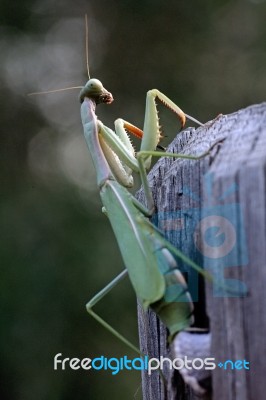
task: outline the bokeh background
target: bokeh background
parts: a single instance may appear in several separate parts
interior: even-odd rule
[[[111,127],[115,118],[122,117],[142,127],[143,121],[146,91],[154,87],[160,89],[190,114],[204,122],[221,113],[229,113],[252,104],[265,100],[266,76],[265,72],[266,58],[266,0],[179,0],[160,1],[156,0],[82,0],[70,1],[34,0],[14,1],[1,0],[0,15],[1,151],[1,264],[0,397],[4,400],[28,400],[113,399],[141,399],[139,373],[129,371],[113,376],[108,371],[92,372],[67,370],[62,372],[53,370],[53,356],[60,352],[66,357],[92,358],[101,355],[109,357],[134,356],[131,352],[94,322],[86,312],[85,305],[92,295],[101,288],[124,267],[107,219],[102,213],[93,167],[83,138],[79,112],[78,91],[70,91],[57,94],[28,97],[26,93],[83,84],[86,80],[84,13],[89,15],[89,53],[91,76],[101,79],[107,89],[113,93],[115,101],[110,107],[99,106],[97,111],[100,119]],[[129,284],[124,282],[98,306],[98,311],[133,341],[137,342],[135,296]],[[169,111],[161,110],[162,122],[169,142],[179,130],[178,123]]]

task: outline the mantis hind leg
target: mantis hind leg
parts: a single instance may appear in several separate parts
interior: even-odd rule
[[[165,240],[164,243],[165,247],[178,259],[182,261],[203,276],[204,279],[215,285],[218,289],[222,290],[225,296],[233,296],[240,297],[246,295],[246,291],[242,291],[244,290],[236,283],[238,282],[233,282],[229,284],[217,279],[216,277],[209,272],[205,270],[169,242],[169,241]]]
[[[115,278],[99,292],[86,304],[86,308],[89,314],[96,320],[105,328],[117,338],[125,344],[131,349],[139,355],[143,355],[137,347],[135,346],[116,330],[104,320],[96,313],[91,309],[103,298],[120,282],[127,276],[127,270],[124,270]]]
[[[142,357],[146,356],[140,351],[140,350],[116,330],[96,313],[91,309],[102,299],[120,282],[127,276],[127,271],[126,269],[123,271],[107,285],[99,292],[86,304],[86,308],[89,314],[99,323],[112,334],[121,341],[132,350]],[[160,376],[165,387],[166,387],[166,381],[164,376],[161,370],[158,370]]]

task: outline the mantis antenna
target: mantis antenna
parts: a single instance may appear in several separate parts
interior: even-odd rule
[[[29,96],[42,94],[46,94],[58,92],[69,90],[76,89],[81,89],[84,87],[82,86],[72,86],[74,87],[70,87],[57,89],[46,91],[34,92],[26,94]]]
[[[86,13],[85,16],[85,45],[86,63],[87,72],[88,74],[88,78],[90,79],[89,65],[88,48],[88,18]],[[70,87],[57,89],[45,91],[35,92],[29,93],[28,96],[36,95],[53,93],[58,92],[76,89],[81,89],[84,87],[82,86],[72,86],[74,87]]]
[[[88,48],[88,18],[86,13],[85,16],[85,43],[86,49],[85,47],[86,60],[86,64],[88,76],[89,80],[90,78],[89,65]]]

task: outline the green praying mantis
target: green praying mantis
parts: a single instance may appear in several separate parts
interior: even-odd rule
[[[115,131],[104,125],[95,114],[96,104],[110,104],[114,101],[112,94],[106,90],[98,79],[89,79],[80,94],[81,108],[81,116],[85,138],[93,160],[97,175],[97,181],[103,206],[103,212],[108,216],[116,238],[126,269],[121,273],[87,303],[87,311],[103,326],[132,349],[140,354],[139,350],[130,342],[93,311],[93,307],[128,274],[136,294],[145,310],[149,307],[154,310],[167,327],[170,333],[170,340],[179,332],[189,327],[193,322],[193,305],[184,279],[172,254],[181,259],[206,277],[211,278],[208,274],[169,243],[151,223],[148,218],[152,216],[154,205],[147,178],[146,171],[150,166],[152,156],[159,157],[163,156],[196,160],[206,156],[209,152],[196,156],[156,151],[161,138],[156,100],[160,101],[178,116],[183,127],[187,118],[195,119],[186,115],[182,110],[167,97],[156,88],[147,92],[146,105],[143,131],[123,119],[116,119],[115,124]],[[127,188],[133,186],[132,170],[140,175],[147,203],[147,208],[139,203],[135,197],[128,192]],[[136,153],[128,136],[127,131],[135,135],[141,139],[140,151]]]
[[[107,91],[98,79],[91,79],[89,75],[87,45],[86,46],[87,65],[89,80],[80,92],[81,116],[85,139],[91,154],[97,176],[97,182],[103,207],[103,211],[109,219],[117,241],[126,269],[122,272],[90,300],[86,306],[88,313],[110,332],[134,351],[142,355],[139,349],[99,316],[94,310],[94,306],[101,300],[121,281],[128,275],[137,296],[145,310],[150,307],[164,323],[168,329],[170,342],[181,331],[188,329],[193,322],[193,304],[189,294],[186,282],[177,265],[175,258],[180,259],[196,270],[206,278],[212,280],[211,276],[167,241],[149,219],[154,211],[154,204],[147,177],[147,171],[150,167],[152,157],[167,157],[198,160],[206,156],[210,150],[197,156],[171,153],[163,151],[159,144],[161,137],[156,100],[160,101],[163,105],[169,108],[179,119],[183,128],[187,117],[202,126],[198,121],[187,115],[173,102],[157,89],[149,90],[146,97],[146,104],[143,130],[122,119],[115,120],[115,131],[104,125],[96,116],[96,106],[101,103],[109,105],[114,101],[111,93]],[[139,173],[147,203],[147,207],[143,206],[127,189],[133,186],[132,172]],[[132,145],[127,132],[131,133],[141,139],[140,151],[136,153]]]

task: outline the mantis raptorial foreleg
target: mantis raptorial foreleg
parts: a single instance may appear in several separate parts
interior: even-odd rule
[[[144,215],[151,215],[154,207],[151,193],[148,184],[146,170],[150,165],[151,160],[151,156],[160,157],[164,156],[168,157],[195,160],[199,160],[204,157],[209,153],[209,150],[198,156],[172,153],[153,151],[144,148],[149,146],[156,147],[156,141],[154,141],[154,131],[150,129],[147,129],[147,121],[154,120],[151,116],[157,115],[157,111],[154,105],[156,112],[154,115],[154,108],[150,106],[150,102],[147,101],[149,105],[148,112],[146,109],[145,116],[144,129],[143,131],[126,121],[119,119],[115,121],[115,132],[101,123],[99,131],[100,137],[100,142],[103,150],[106,156],[110,155],[110,150],[111,148],[118,157],[109,157],[109,164],[114,174],[121,184],[127,187],[133,186],[133,180],[131,176],[131,170],[132,170],[140,174],[147,202],[147,210]],[[141,145],[141,149],[136,155],[126,132],[125,128],[135,135],[142,139]],[[153,124],[155,132],[159,131],[159,125],[156,117],[156,124]],[[176,106],[178,110],[178,115],[183,112]],[[158,133],[157,142],[160,140],[160,133]],[[120,159],[123,163],[123,169],[121,169]],[[182,113],[180,117],[184,117]],[[170,105],[174,104],[172,101]],[[165,95],[164,98],[168,99]]]

